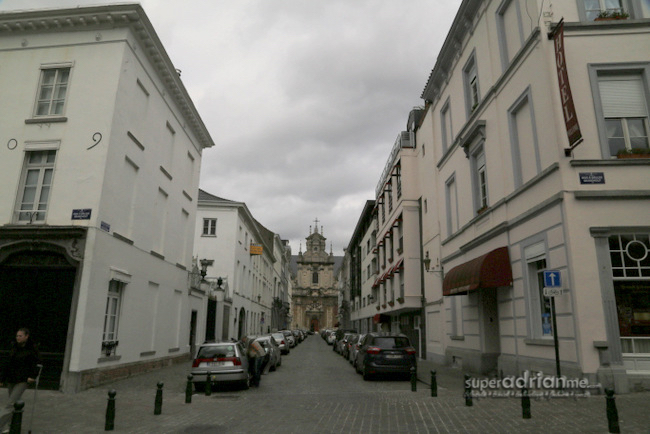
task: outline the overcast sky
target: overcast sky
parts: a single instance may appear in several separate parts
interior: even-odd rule
[[[316,217],[336,255],[343,255],[366,201],[374,198],[374,191],[398,133],[406,128],[407,116],[412,107],[423,105],[420,95],[460,4],[460,0],[143,0],[142,5],[176,68],[182,71],[181,77],[216,145],[203,153],[200,188],[217,196],[246,203],[254,217],[270,230],[289,240],[296,255]],[[125,2],[86,0],[0,0],[0,10],[52,8]]]

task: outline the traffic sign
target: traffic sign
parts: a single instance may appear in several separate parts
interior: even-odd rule
[[[562,284],[561,283],[561,274],[559,270],[547,270],[543,272],[544,286],[548,288],[561,288]]]
[[[543,295],[546,297],[554,297],[562,295],[564,293],[563,289],[559,288],[551,287],[544,287],[543,290]]]

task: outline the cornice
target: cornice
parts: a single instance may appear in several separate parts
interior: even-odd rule
[[[203,148],[215,146],[212,139],[186,89],[180,78],[179,74],[171,61],[144,10],[139,4],[118,4],[110,5],[57,9],[46,9],[5,12],[0,13],[0,37],[11,35],[26,35],[125,28],[129,28],[142,48],[146,56],[169,92],[174,102],[179,108]]]

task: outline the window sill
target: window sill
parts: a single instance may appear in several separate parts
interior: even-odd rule
[[[215,235],[203,234],[202,233],[202,237],[206,237],[215,238],[217,237],[215,233]]]
[[[43,117],[26,119],[24,124],[35,124],[54,123],[58,123],[67,122],[68,118],[63,116],[59,116],[55,117]]]
[[[554,341],[551,339],[524,339],[524,343],[527,345],[548,346],[554,346]]]
[[[456,341],[464,341],[465,339],[465,337],[463,336],[452,336],[454,335],[450,336],[450,339]]]
[[[110,356],[106,357],[106,356],[98,358],[97,362],[100,363],[115,361],[117,361],[121,359],[121,356],[117,355],[112,355],[114,356]]]

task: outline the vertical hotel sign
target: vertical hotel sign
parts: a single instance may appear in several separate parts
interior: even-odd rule
[[[555,29],[552,36],[554,41],[556,66],[557,70],[559,88],[563,112],[569,143],[571,149],[576,146],[581,142],[582,138],[570,87],[568,77],[564,47],[564,36],[563,21],[562,19]]]

